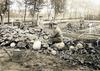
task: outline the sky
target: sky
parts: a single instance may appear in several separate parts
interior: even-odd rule
[[[24,5],[23,0],[10,0],[14,2],[13,3],[11,6],[11,9],[14,10],[24,9]],[[19,1],[20,3],[21,4],[18,3]]]
[[[76,2],[75,1],[80,3],[80,4],[84,1],[84,2],[88,2],[88,4],[91,4],[93,6],[99,6],[100,4],[100,0],[71,0],[67,0],[70,5],[72,2]],[[24,5],[23,0],[10,0],[14,2],[13,3],[11,6],[12,9],[18,9],[19,7],[23,9],[24,7]],[[18,1],[22,4],[21,7],[19,3],[17,3],[17,1]]]
[[[66,10],[70,12],[73,11],[77,9],[81,12],[84,12],[84,8],[85,10],[87,7],[87,11],[89,8],[91,11],[95,11],[93,10],[97,11],[99,9],[100,5],[100,0],[66,0]],[[18,9],[23,10],[24,9],[24,5],[23,0],[12,0],[13,2],[12,6],[11,4],[11,9],[14,10],[20,10]],[[44,7],[41,11],[41,12],[45,12],[48,8],[48,12],[49,11],[48,7]],[[48,6],[51,7],[49,6],[50,4],[48,0],[48,2]],[[20,5],[18,2],[18,1],[21,3]],[[47,0],[45,0],[45,1],[46,1]]]

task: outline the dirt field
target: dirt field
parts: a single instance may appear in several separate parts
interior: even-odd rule
[[[67,67],[67,65],[64,61],[57,57],[51,54],[40,53],[36,51],[31,52],[31,55],[28,56],[29,59],[28,60],[23,58],[24,57],[16,58],[18,57],[14,58],[13,56],[12,61],[7,54],[6,52],[1,49],[0,50],[0,71],[63,71],[64,69],[64,71],[69,69],[71,68]],[[7,50],[10,52],[14,50],[12,49]],[[20,60],[23,59],[22,61]],[[26,60],[28,61],[23,61]]]
[[[35,51],[30,52],[30,50],[25,51],[29,53],[28,57],[22,58],[24,57],[17,57],[19,58],[15,57],[15,59],[13,56],[12,60],[10,59],[6,52],[1,49],[0,50],[0,71],[68,71],[72,70],[70,71],[74,70],[77,71],[84,70],[88,70],[88,68],[84,68],[80,66],[74,65],[72,65],[72,66],[67,63],[70,63],[62,59],[58,56],[56,55],[48,54],[38,51],[39,52]],[[10,52],[14,51],[14,49],[7,49],[8,52]]]

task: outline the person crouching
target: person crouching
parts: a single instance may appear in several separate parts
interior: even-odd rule
[[[56,25],[53,25],[53,26],[52,30],[51,28],[52,32],[50,39],[52,44],[51,47],[55,48],[60,49],[64,48],[65,45],[63,41],[63,37],[61,29]]]

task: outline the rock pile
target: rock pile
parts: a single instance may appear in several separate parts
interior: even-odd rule
[[[39,37],[40,39],[40,41],[41,39],[43,43],[47,41],[43,39],[48,38],[48,36],[43,34],[46,34],[43,32],[40,34],[41,29],[37,28],[29,28],[25,30],[23,30],[15,26],[14,27],[6,25],[3,26],[0,26],[0,46],[16,47],[22,48],[21,47],[23,48],[26,47],[30,48],[28,47],[32,47],[32,45],[35,39]],[[42,35],[40,38],[39,35]]]
[[[45,47],[40,49],[42,50],[33,50],[34,54],[36,52],[43,53],[47,54],[50,53],[65,61],[68,65],[73,66],[82,65],[80,66],[92,68],[97,70],[100,69],[100,48],[98,47],[89,47],[91,46],[85,47],[80,44],[80,43],[77,45],[78,49],[76,50],[72,50],[74,49],[74,45],[70,42],[70,43],[66,43],[65,49],[66,47],[67,49],[58,50],[50,48],[47,47],[49,47],[48,42],[47,44],[49,34],[47,34],[44,32],[43,32],[40,34],[41,29],[37,28],[29,28],[26,30],[22,30],[17,27],[13,27],[7,25],[1,26],[0,27],[0,44],[1,48],[3,46],[10,47],[25,48],[31,48],[33,47],[33,43],[38,36],[40,35],[42,35],[38,38],[43,41],[40,43],[39,41],[40,45],[42,42],[42,47]],[[71,49],[68,49],[68,45],[73,45],[69,47]],[[80,48],[80,47],[84,47],[85,48]],[[67,40],[65,41],[67,42]],[[30,42],[31,41],[33,42]]]
[[[69,66],[82,66],[85,70],[85,66],[86,67],[93,69],[98,70],[100,69],[100,51],[99,47],[95,47],[93,48],[81,48],[76,51],[69,50],[65,50],[61,51],[57,54],[58,56],[59,57],[65,61],[66,61],[66,64],[67,62]]]

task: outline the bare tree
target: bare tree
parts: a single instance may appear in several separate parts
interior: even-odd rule
[[[38,12],[39,12],[40,8],[41,10],[41,5],[42,5],[44,1],[42,0],[27,0],[27,5],[31,7],[30,10],[32,16],[34,17],[34,14]]]
[[[6,0],[6,5],[8,13],[8,24],[10,21],[10,4],[13,3],[9,0]]]
[[[16,0],[16,4],[17,2],[18,4],[19,13],[22,17],[21,13],[22,9],[20,8],[24,5],[23,4],[21,1],[17,0]]]
[[[0,5],[0,14],[1,20],[1,24],[4,24],[3,19],[4,14],[8,11],[7,10],[6,1],[5,0],[1,0]]]
[[[55,19],[58,13],[62,13],[64,9],[65,1],[67,0],[51,0],[51,3],[54,8],[55,14],[54,15],[54,19]]]
[[[41,5],[43,4],[44,0],[26,0],[25,4],[26,6],[25,11],[26,12],[26,8],[29,7],[29,10],[32,17],[34,18],[35,14],[37,14],[37,22],[38,20],[39,12],[42,7]],[[25,14],[24,18],[26,15],[26,13]],[[33,21],[34,21],[34,20],[33,19]]]
[[[10,16],[10,4],[13,3],[9,0],[1,0],[0,5],[0,12],[1,20],[1,24],[5,24],[4,23],[3,19],[5,14],[6,13],[8,12],[8,22],[9,24]]]
[[[24,21],[26,21],[26,16],[28,4],[28,0],[24,0],[25,6],[25,8],[24,13],[25,11],[24,16]]]

